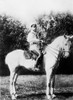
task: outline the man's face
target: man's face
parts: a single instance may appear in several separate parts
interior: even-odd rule
[[[37,29],[34,27],[32,27],[31,30],[35,31]]]

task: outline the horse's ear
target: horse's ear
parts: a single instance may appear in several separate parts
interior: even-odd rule
[[[73,39],[73,35],[72,36],[71,34],[70,39]]]
[[[64,33],[64,38],[67,39],[67,37]]]
[[[72,34],[69,38],[69,39],[72,43],[73,39],[73,35]]]

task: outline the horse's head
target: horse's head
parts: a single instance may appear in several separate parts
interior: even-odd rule
[[[70,53],[70,48],[72,44],[73,39],[73,35],[69,36],[70,35],[64,35],[64,38],[62,42],[62,49],[63,55],[64,57],[68,57]]]

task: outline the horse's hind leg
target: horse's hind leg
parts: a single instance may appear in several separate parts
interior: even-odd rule
[[[14,96],[13,89],[13,82],[14,76],[14,72],[11,72],[10,75],[10,92],[12,99],[14,99],[13,94]]]
[[[16,93],[15,86],[18,75],[19,74],[14,71],[12,71],[10,75],[10,95],[11,93],[12,100],[15,99],[16,99],[17,95]]]
[[[15,75],[13,83],[13,91],[16,99],[17,96],[16,89],[16,83],[18,75],[18,73],[15,73]]]

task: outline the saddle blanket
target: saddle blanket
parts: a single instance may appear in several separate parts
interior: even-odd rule
[[[28,51],[26,51],[25,49],[24,54],[26,59],[32,59],[36,60],[39,55],[39,53],[35,51],[26,50]]]

